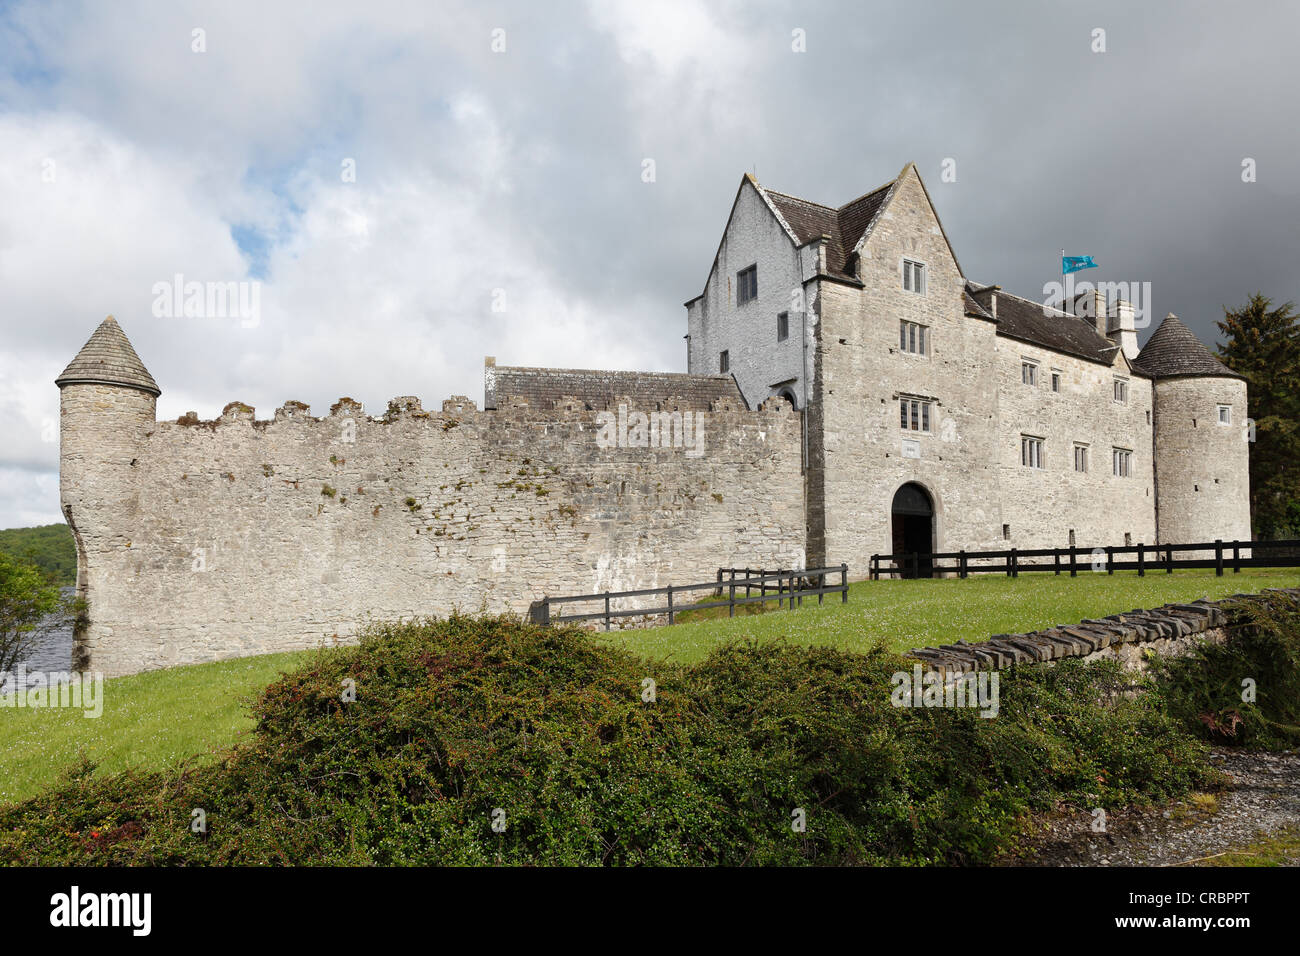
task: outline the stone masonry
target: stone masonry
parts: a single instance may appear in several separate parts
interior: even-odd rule
[[[1246,385],[1171,315],[1138,351],[1133,306],[1082,295],[1066,311],[971,281],[962,270],[919,173],[909,163],[894,180],[835,209],[767,189],[744,176],[702,293],[687,303],[688,373],[622,372],[485,365],[484,409],[460,396],[426,412],[417,398],[396,398],[378,418],[343,397],[322,418],[289,401],[268,421],[234,401],[214,420],[155,421],[159,386],[110,316],[55,382],[61,388],[61,498],[78,549],[78,588],[90,609],[76,636],[77,663],[109,674],[350,640],[369,619],[484,610],[522,612],[539,597],[703,582],[721,566],[807,567],[845,564],[860,578],[875,553],[1249,540]]]

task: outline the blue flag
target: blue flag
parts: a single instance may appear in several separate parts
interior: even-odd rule
[[[1093,261],[1092,256],[1062,256],[1062,273],[1063,275],[1072,273],[1089,268],[1098,268],[1097,264]]]

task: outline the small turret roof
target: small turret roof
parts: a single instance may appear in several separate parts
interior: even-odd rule
[[[76,356],[54,382],[60,387],[70,384],[107,384],[135,388],[149,393],[156,397],[160,395],[160,390],[115,319],[110,315],[102,322]]]
[[[1216,358],[1197,336],[1171,312],[1152,335],[1133,363],[1136,367],[1158,378],[1205,376],[1243,378]]]

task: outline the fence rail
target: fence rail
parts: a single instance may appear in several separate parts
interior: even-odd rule
[[[973,573],[1004,573],[1010,577],[1033,572],[1067,573],[1074,578],[1080,570],[1097,570],[1112,574],[1118,570],[1137,570],[1140,576],[1150,571],[1172,573],[1174,569],[1211,568],[1221,577],[1229,567],[1235,573],[1244,568],[1281,568],[1300,567],[1300,540],[1222,541],[1184,544],[1130,545],[1099,548],[1016,549],[935,553],[908,552],[872,555],[868,574],[873,581],[885,576],[919,577],[923,568],[927,574],[954,573],[962,579]],[[1204,556],[1175,557],[1191,552]],[[1038,557],[1052,560],[1037,562]]]
[[[820,605],[828,594],[840,594],[842,603],[848,600],[847,564],[835,567],[752,572],[747,569],[719,568],[715,580],[700,584],[673,585],[657,588],[543,598],[531,604],[530,620],[542,624],[603,620],[607,632],[615,618],[667,615],[669,624],[674,624],[677,613],[727,607],[729,617],[734,617],[736,606],[774,601],[792,610],[802,604],[804,597],[816,596]],[[613,607],[613,601],[666,595],[666,604],[643,607]],[[604,606],[600,610],[557,614],[552,610],[567,605],[582,605],[601,601]],[[700,591],[712,591],[716,600],[684,604],[674,598]],[[839,584],[830,584],[827,578],[833,575],[839,575]],[[736,593],[743,588],[744,596]]]

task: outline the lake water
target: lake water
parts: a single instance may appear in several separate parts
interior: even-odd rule
[[[24,662],[27,672],[66,673],[70,671],[73,639],[71,622],[69,622],[38,637],[34,651]],[[12,676],[8,676],[0,685],[0,694],[11,692],[13,680]],[[66,596],[72,594],[75,589],[66,587],[63,592]],[[31,684],[30,679],[24,684]]]

